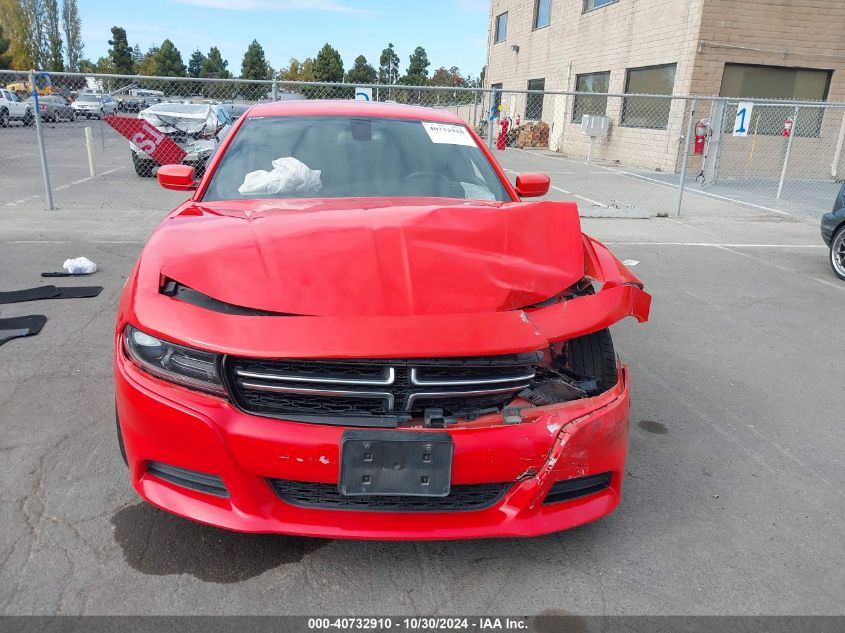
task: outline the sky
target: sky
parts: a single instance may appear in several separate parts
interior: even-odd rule
[[[268,62],[276,70],[287,65],[290,58],[314,57],[327,41],[340,52],[346,70],[360,53],[376,68],[381,50],[391,41],[400,59],[400,72],[405,72],[410,54],[417,45],[425,47],[431,64],[429,74],[441,66],[458,66],[464,75],[478,76],[485,61],[489,0],[146,0],[142,2],[121,2],[113,0],[78,0],[85,48],[83,56],[94,61],[107,53],[111,27],[117,25],[126,29],[130,47],[138,43],[143,51],[169,37],[180,51],[186,64],[192,52],[198,48],[206,53],[211,46],[218,46],[234,74],[238,74],[246,46],[256,38],[264,49]]]

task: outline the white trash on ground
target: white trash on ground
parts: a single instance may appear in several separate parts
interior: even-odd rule
[[[79,257],[77,258],[64,260],[63,269],[70,274],[90,274],[97,271],[97,264],[85,257]]]
[[[309,193],[319,191],[322,186],[320,178],[321,170],[313,170],[297,159],[292,157],[281,157],[272,161],[273,171],[258,170],[247,173],[243,183],[238,189],[239,193],[245,194]]]

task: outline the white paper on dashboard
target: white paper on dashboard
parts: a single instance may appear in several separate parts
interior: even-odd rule
[[[429,122],[423,121],[422,124],[432,142],[440,144],[452,144],[470,146],[475,146],[476,144],[474,140],[465,127],[461,125]]]

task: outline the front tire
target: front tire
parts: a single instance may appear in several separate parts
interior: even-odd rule
[[[845,281],[845,224],[842,224],[835,233],[830,245],[830,262],[834,273],[840,279]]]
[[[27,111],[22,120],[23,125],[28,126],[32,126],[34,123],[34,116],[31,111]]]
[[[568,368],[586,378],[595,378],[601,391],[605,391],[616,385],[618,378],[615,351],[609,329],[604,329],[572,339],[567,342],[565,353],[565,363]]]
[[[3,109],[4,110],[0,110],[0,127],[5,128],[9,126],[9,114],[7,110]]]
[[[139,158],[133,151],[133,163],[135,170],[137,176],[143,178],[152,178],[155,165],[154,161]]]

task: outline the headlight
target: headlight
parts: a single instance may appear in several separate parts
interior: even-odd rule
[[[131,360],[142,370],[162,379],[195,389],[216,394],[225,394],[219,371],[219,355],[179,345],[151,336],[128,324],[124,332],[125,347]]]

